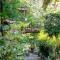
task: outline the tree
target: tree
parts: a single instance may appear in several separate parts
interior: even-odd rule
[[[2,16],[5,18],[10,18],[15,19],[19,18],[20,15],[19,14],[18,8],[20,5],[20,1],[18,0],[7,0],[3,1],[3,11]]]
[[[47,14],[45,18],[46,19],[44,25],[46,31],[49,35],[50,36],[54,35],[57,36],[60,32],[60,14],[54,13],[49,13],[51,14]]]
[[[55,5],[57,1],[58,3],[59,1],[60,0],[43,0],[43,5],[42,6],[45,11],[46,9],[50,2],[51,3],[53,1]]]
[[[1,15],[3,11],[3,2],[4,1],[0,0],[0,21],[1,19],[0,24],[2,24],[3,20],[2,15]],[[3,37],[3,32],[2,27],[0,27],[0,31]]]

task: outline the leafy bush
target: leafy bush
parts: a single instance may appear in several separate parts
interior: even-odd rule
[[[56,57],[56,53],[58,53],[60,54],[59,52],[60,50],[60,40],[58,35],[57,39],[55,36],[49,37],[49,36],[43,29],[38,35],[38,40],[40,41],[39,46],[39,50],[40,48],[39,53],[43,53],[41,54],[45,56],[45,57],[49,57],[48,56],[52,59]],[[57,55],[58,55],[59,54],[57,54]]]
[[[54,35],[57,36],[60,32],[60,14],[54,13],[49,13],[51,14],[47,14],[45,18],[46,19],[44,25],[46,31],[49,35],[50,36]]]
[[[21,44],[20,42],[9,40],[11,41],[5,40],[5,44],[0,46],[0,60],[20,60],[24,59],[24,53],[23,49],[24,45],[21,45],[24,43]]]

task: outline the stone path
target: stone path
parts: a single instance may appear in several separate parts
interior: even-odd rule
[[[38,55],[37,55],[30,53],[28,57],[27,55],[24,60],[40,60],[40,56],[39,58]]]

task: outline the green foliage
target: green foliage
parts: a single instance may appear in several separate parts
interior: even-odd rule
[[[24,54],[22,46],[20,43],[14,42],[13,43],[10,41],[6,42],[8,41],[5,41],[5,45],[1,46],[0,47],[0,59],[3,60],[8,60],[6,59],[11,60],[17,60],[15,59],[19,60],[17,59],[21,60],[24,59],[24,55],[22,54]],[[10,42],[10,43],[9,44],[9,42]],[[7,43],[7,44],[6,45],[6,43]]]
[[[50,37],[44,30],[41,30],[39,34],[37,36],[39,41],[41,41],[41,44],[44,43],[42,44],[46,43],[46,45],[51,46],[55,46],[56,42],[56,37],[54,36]]]
[[[0,36],[0,46],[4,45],[5,43],[5,42]]]
[[[53,36],[51,37],[43,30],[39,32],[41,33],[38,34],[38,40],[40,41],[39,44],[39,50],[40,48],[39,53],[40,53],[47,57],[48,57],[49,55],[50,59],[56,58],[55,57],[60,54],[59,52],[60,50],[60,37],[59,39],[60,35],[57,37]],[[57,54],[58,55],[56,55],[56,54]]]
[[[54,35],[57,36],[60,32],[60,14],[54,13],[49,13],[51,14],[47,14],[45,18],[46,19],[44,25],[46,31],[50,36]]]
[[[18,19],[20,15],[19,14],[18,8],[20,5],[20,1],[18,0],[13,1],[15,0],[13,0],[9,1],[5,0],[7,1],[3,1],[3,12],[1,13],[2,17],[7,18]]]

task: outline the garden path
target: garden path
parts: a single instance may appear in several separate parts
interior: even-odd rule
[[[41,60],[40,56],[39,58],[38,55],[31,53],[30,52],[28,57],[27,55],[24,60]]]

